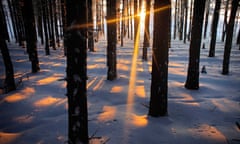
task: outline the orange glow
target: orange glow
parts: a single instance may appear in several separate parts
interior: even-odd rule
[[[28,98],[34,93],[35,93],[35,90],[33,88],[27,87],[26,88],[21,91],[23,92],[15,93],[4,98],[3,101],[5,101],[11,103],[12,103],[24,100]]]
[[[113,86],[110,92],[113,93],[119,93],[123,91],[123,87],[121,86]]]
[[[104,79],[103,76],[96,85],[96,86],[93,87],[93,91],[95,91],[102,88]]]
[[[93,64],[91,65],[87,65],[87,69],[93,69],[97,68],[97,64]]]
[[[97,77],[94,77],[92,80],[87,82],[87,89],[96,81]]]
[[[129,67],[128,66],[124,64],[118,63],[117,66],[118,69],[121,70],[125,71],[129,71]]]
[[[219,131],[216,127],[208,125],[209,124],[202,124],[197,127],[195,128],[188,129],[191,133],[192,134],[197,137],[210,139],[215,140],[216,143],[220,143],[221,142],[226,141],[226,137],[224,136],[225,135],[220,132],[222,131]]]
[[[136,126],[139,127],[143,127],[147,125],[148,124],[147,115],[139,116],[134,114],[132,117],[132,119],[131,123]]]
[[[144,86],[136,86],[136,95],[142,98],[145,98],[146,97],[145,90]]]
[[[56,77],[47,77],[49,78],[45,78],[43,79],[38,81],[37,84],[40,85],[46,85],[54,82],[58,80],[60,78]]]
[[[200,106],[200,104],[194,100],[194,98],[190,95],[185,93],[181,93],[180,96],[184,98],[181,99],[181,103],[193,106]]]
[[[3,144],[8,144],[13,142],[22,134],[18,133],[10,133],[0,132],[0,143]]]
[[[97,119],[102,122],[109,121],[109,120],[113,120],[115,118],[116,112],[116,110],[117,112],[116,107],[110,106],[104,106],[103,109],[103,113],[100,114]]]
[[[59,98],[55,98],[51,96],[48,96],[48,97],[41,99],[35,102],[34,105],[36,107],[47,107],[57,103],[61,101],[63,99]]]
[[[227,108],[227,104],[224,103],[222,99],[220,100],[221,101],[217,100],[214,99],[210,101],[220,110],[224,112],[229,112],[229,109]]]

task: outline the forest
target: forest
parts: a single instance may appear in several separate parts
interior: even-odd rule
[[[187,144],[195,143],[218,144],[235,144],[240,143],[240,31],[240,19],[239,0],[98,0],[1,0],[0,5],[0,126],[0,144],[7,144],[43,144],[47,143],[88,144],[119,144],[174,143]]]

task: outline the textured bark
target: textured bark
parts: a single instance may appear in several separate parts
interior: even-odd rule
[[[171,18],[171,1],[169,0],[163,0],[159,1],[155,1],[154,7],[155,11],[154,16],[154,25],[153,46],[152,67],[152,72],[151,91],[150,102],[149,115],[154,117],[163,116],[167,115],[168,109],[168,101],[167,103],[168,95],[168,54],[170,34]]]
[[[117,67],[116,69],[117,61],[116,47],[117,41],[117,35],[116,31],[117,27],[116,26],[116,22],[114,21],[116,18],[116,0],[107,0],[107,22],[108,20],[107,27],[107,62],[108,70],[107,79],[109,80],[113,80],[117,78]],[[113,22],[110,21],[113,20]]]
[[[189,59],[188,70],[187,79],[185,84],[185,88],[190,89],[198,89],[199,87],[199,71],[200,53],[201,40],[202,32],[203,19],[204,15],[205,3],[206,0],[195,0],[194,3],[193,19],[192,24],[192,29],[190,46],[189,53]]]
[[[87,98],[87,90],[86,86],[87,80],[87,32],[87,0],[73,0],[69,1],[66,1],[66,9],[67,27],[64,35],[65,43],[64,42],[67,52],[67,86],[68,106],[69,104],[68,113],[68,133],[69,143],[77,144],[80,143],[88,143],[88,121]]]
[[[224,19],[223,28],[222,32],[223,30],[222,35],[222,42],[224,42],[225,37],[226,33],[227,23],[227,18],[228,10],[229,0],[226,0],[225,8]]]
[[[234,27],[234,21],[235,19],[238,6],[239,0],[232,0],[232,4],[230,17],[229,22],[227,26],[226,43],[225,41],[224,51],[223,66],[222,70],[222,74],[225,75],[229,74],[229,70],[230,56],[232,44],[233,31]]]
[[[24,24],[26,33],[25,38],[26,36],[27,49],[32,66],[32,72],[35,73],[39,71],[40,70],[38,57],[37,46],[37,35],[35,27],[35,23],[33,9],[32,0],[23,0],[23,8],[22,6],[23,14]]]
[[[219,18],[220,8],[221,4],[221,0],[216,0],[214,12],[212,25],[211,32],[211,39],[210,44],[209,57],[214,57],[215,55],[215,48],[216,42],[217,30]]]

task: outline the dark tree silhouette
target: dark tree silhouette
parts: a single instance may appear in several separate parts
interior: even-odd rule
[[[107,79],[109,80],[113,80],[117,78],[117,71],[116,66],[117,60],[116,47],[117,41],[116,24],[116,0],[107,0],[107,35],[107,62],[108,70]]]
[[[234,22],[235,19],[238,6],[239,0],[232,0],[231,12],[229,22],[227,26],[226,43],[225,41],[224,51],[223,66],[222,70],[222,74],[225,75],[229,74],[229,68],[230,56],[232,44],[232,38],[233,34]]]
[[[146,61],[147,61],[147,56],[148,58],[147,53],[148,48],[150,45],[150,35],[149,31],[150,15],[150,0],[146,0],[145,5],[146,3],[146,13],[145,20],[144,35],[143,50],[142,55],[142,59]]]
[[[215,49],[216,41],[217,29],[219,17],[221,2],[221,0],[216,0],[215,5],[214,13],[213,18],[212,26],[211,31],[211,39],[210,44],[209,57],[214,57],[215,55]]]
[[[229,4],[229,0],[226,0],[225,9],[224,16],[224,20],[222,34],[222,42],[224,42],[225,37],[226,33],[227,23],[227,17]]]
[[[32,72],[35,73],[39,71],[40,70],[38,57],[37,46],[37,36],[35,26],[35,22],[34,18],[33,7],[32,0],[23,0],[23,7],[22,5],[23,17],[24,23],[26,34],[25,34],[27,45],[27,51],[29,55],[29,58],[32,64]]]
[[[68,106],[69,104],[68,113],[68,133],[69,143],[73,144],[82,143],[88,143],[88,121],[87,98],[87,91],[86,87],[87,77],[87,67],[86,69],[87,61],[87,4],[87,0],[67,0],[66,3],[66,9],[67,27],[64,36],[65,41],[65,45],[67,52],[67,86]]]
[[[12,63],[7,46],[4,35],[0,31],[0,50],[2,54],[2,57],[4,62],[5,68],[5,75],[4,86],[4,90],[6,93],[16,89],[14,78],[14,72]],[[5,27],[4,26],[3,20],[4,22],[4,17],[2,16],[4,16],[2,12],[0,12],[0,28],[2,31]],[[1,8],[2,7],[2,3],[0,3]]]
[[[49,42],[48,30],[47,25],[47,19],[45,18],[47,18],[46,14],[47,16],[46,11],[46,1],[45,0],[41,0],[42,4],[42,10],[43,24],[44,29],[45,41],[45,53],[46,55],[50,55]]]
[[[94,26],[93,23],[93,19],[92,4],[92,0],[88,0],[88,21],[89,25],[88,30],[88,49],[92,52],[94,52],[94,39],[93,30]]]
[[[205,16],[204,30],[204,38],[206,38],[207,33],[208,21],[210,6],[210,0],[206,0],[205,5],[206,5]]]
[[[198,89],[199,87],[199,71],[200,53],[201,40],[202,32],[203,19],[204,15],[205,3],[206,0],[195,0],[194,3],[194,7],[192,25],[191,40],[190,44],[189,55],[189,59],[188,70],[187,79],[185,84],[185,88],[190,89]]]
[[[155,1],[154,6],[155,11],[154,16],[154,25],[153,46],[152,67],[151,93],[150,100],[150,102],[149,115],[154,117],[163,116],[167,114],[167,109],[168,81],[168,54],[170,34],[171,16],[171,1],[169,0],[162,0],[160,1]]]

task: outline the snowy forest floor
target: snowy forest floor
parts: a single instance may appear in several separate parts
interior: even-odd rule
[[[200,73],[200,90],[188,90],[184,88],[187,72],[189,43],[185,44],[177,40],[172,40],[169,52],[168,109],[168,116],[164,117],[155,118],[148,116],[148,105],[150,97],[151,73],[151,49],[148,50],[148,62],[141,61],[142,49],[140,48],[136,67],[132,66],[133,45],[133,41],[126,39],[124,47],[117,46],[117,63],[118,78],[113,81],[106,80],[107,69],[106,64],[106,40],[101,39],[95,46],[96,52],[88,52],[88,82],[87,86],[88,92],[88,111],[90,144],[99,144],[103,143],[112,144],[201,144],[240,144],[240,129],[236,126],[240,121],[240,51],[237,46],[233,44],[231,57],[230,70],[230,74],[226,76],[221,75],[224,44],[219,42],[216,47],[216,55],[213,59],[208,57],[208,48],[201,50],[201,56],[200,69],[204,64],[208,73],[204,74]],[[67,143],[67,112],[66,83],[64,80],[66,73],[66,57],[63,56],[63,47],[51,51],[51,56],[46,56],[44,50],[43,46],[39,46],[39,56],[41,71],[35,74],[31,74],[31,66],[25,50],[13,43],[8,44],[15,71],[16,81],[21,81],[16,90],[7,94],[0,94],[0,144],[52,144]],[[2,59],[0,57],[0,82],[3,83],[4,73],[4,67]],[[136,75],[129,76],[135,72]]]

